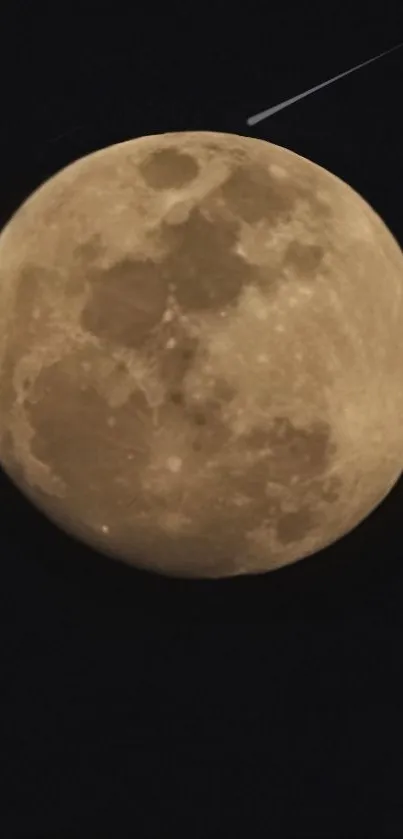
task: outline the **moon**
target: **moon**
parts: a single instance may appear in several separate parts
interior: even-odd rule
[[[401,474],[403,459],[403,254],[385,224],[360,195],[330,172],[288,150],[258,139],[215,132],[177,132],[138,138],[109,147],[78,160],[45,183],[19,208],[0,235],[0,458],[5,471],[33,504],[68,533],[111,557],[160,574],[214,578],[266,572],[315,553],[353,529],[382,501]]]

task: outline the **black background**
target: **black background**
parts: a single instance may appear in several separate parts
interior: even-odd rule
[[[0,828],[1,837],[210,837],[403,836],[403,481],[359,528],[335,545],[291,567],[259,577],[209,582],[171,580],[136,571],[101,557],[63,535],[26,502],[0,472],[1,558],[1,761],[5,774],[1,787]],[[351,184],[375,207],[402,245],[403,134],[401,129],[403,48],[255,126],[247,127],[247,118],[403,41],[403,9],[400,3],[330,5],[311,3],[229,7],[201,4],[180,8],[93,3],[13,2],[0,11],[0,221],[2,225],[35,187],[74,159],[109,144],[145,134],[177,130],[218,130],[260,137],[285,146],[321,164]]]

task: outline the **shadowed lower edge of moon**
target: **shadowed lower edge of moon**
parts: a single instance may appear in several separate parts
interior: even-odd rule
[[[321,541],[295,553],[284,561],[278,557],[267,554],[265,563],[253,561],[245,557],[244,562],[237,565],[232,561],[206,564],[204,551],[200,563],[191,561],[179,562],[166,563],[166,558],[170,559],[169,550],[163,549],[163,558],[159,562],[152,553],[152,563],[148,551],[134,550],[131,542],[129,551],[126,544],[111,544],[100,534],[90,530],[85,522],[80,523],[66,516],[62,505],[58,506],[57,499],[53,498],[50,504],[48,496],[38,492],[21,480],[21,468],[18,464],[8,461],[8,475],[22,495],[50,522],[75,541],[83,544],[110,559],[154,575],[176,579],[193,580],[226,579],[245,574],[253,576],[281,570],[317,555],[338,544],[345,538],[353,534],[363,522],[363,516],[358,514],[346,523],[344,527]],[[365,520],[374,514],[397,484],[403,473],[400,467],[369,508],[365,510]]]
[[[287,417],[275,417],[270,427],[257,429],[236,442],[236,451],[229,445],[229,458],[222,457],[229,442],[229,429],[222,417],[223,395],[231,399],[231,391],[219,390],[220,396],[193,409],[184,405],[184,396],[177,389],[162,411],[161,424],[174,435],[176,426],[192,437],[191,461],[183,485],[174,486],[158,472],[155,485],[145,490],[143,479],[147,473],[153,443],[151,410],[143,393],[139,390],[115,414],[115,428],[106,427],[110,409],[105,400],[89,386],[81,396],[80,411],[76,411],[77,391],[74,382],[76,364],[73,353],[40,373],[29,401],[29,419],[34,432],[31,448],[32,454],[64,482],[78,523],[81,509],[86,509],[87,523],[110,521],[111,539],[114,530],[127,545],[135,541],[157,563],[156,557],[163,551],[178,568],[177,574],[204,575],[228,575],[236,573],[240,555],[248,553],[247,535],[265,524],[274,527],[280,545],[287,546],[303,541],[319,523],[321,508],[338,500],[338,481],[325,476],[334,449],[327,424],[319,421],[309,429],[296,429]],[[187,532],[164,530],[163,523],[179,513],[191,524]],[[282,501],[286,496],[286,486],[293,474],[299,475],[300,485],[293,488],[294,504],[283,509]],[[192,472],[201,475],[207,458],[217,466],[209,473],[206,469],[196,484],[192,483]],[[105,542],[93,526],[90,541],[102,546]],[[133,446],[133,434],[136,441],[136,453],[129,469],[126,458]],[[280,497],[267,492],[270,478],[272,486],[282,487]],[[43,507],[55,504],[62,510],[65,502],[49,500]],[[198,562],[197,548],[203,549],[203,556]],[[188,411],[187,428],[181,422]],[[115,478],[120,476],[124,481],[117,487]],[[274,458],[267,455],[271,447],[275,452]],[[186,568],[192,555],[192,569]],[[162,559],[158,570],[165,571]]]

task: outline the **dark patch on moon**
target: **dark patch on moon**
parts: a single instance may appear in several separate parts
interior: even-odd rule
[[[85,241],[76,247],[74,254],[82,263],[84,267],[87,267],[97,260],[105,248],[102,245],[102,237],[98,234],[94,234],[86,241]]]
[[[326,502],[330,503],[334,503],[338,501],[340,497],[342,489],[342,486],[340,478],[334,476],[325,479],[320,488],[321,495]]]
[[[31,387],[33,382],[32,378],[27,376],[28,377],[25,377],[22,383],[22,388],[25,393],[27,393],[30,389]]]
[[[211,223],[198,208],[193,210],[185,222],[175,227],[162,226],[162,238],[169,248],[169,252],[161,262],[126,258],[105,271],[91,269],[86,279],[90,287],[89,297],[82,314],[81,321],[84,328],[95,335],[119,345],[135,348],[141,347],[148,339],[153,329],[160,324],[167,302],[169,286],[174,286],[174,296],[185,311],[216,309],[226,305],[235,304],[244,286],[263,281],[263,272],[246,262],[232,249],[237,242],[238,223],[222,219],[216,223]]]
[[[215,381],[210,395],[202,402],[183,399],[181,404],[185,403],[185,412],[190,422],[199,429],[194,446],[195,450],[201,450],[210,455],[220,452],[222,448],[230,443],[230,434],[228,426],[223,417],[223,409],[236,395],[236,390],[225,379],[218,377]],[[217,444],[214,448],[214,434],[217,434]]]
[[[163,235],[171,250],[169,255],[161,265],[161,271],[167,283],[174,283],[176,287],[174,293],[179,304],[187,310],[201,310],[219,308],[229,304],[235,304],[244,286],[260,279],[260,271],[246,262],[233,250],[238,240],[239,223],[222,218],[212,223],[203,214],[199,208],[194,208],[184,223],[173,228],[165,226]]]
[[[20,321],[25,321],[27,326],[32,316],[32,313],[39,295],[40,282],[42,273],[40,267],[33,264],[27,264],[21,271],[17,285],[15,304],[15,314]]]
[[[184,401],[184,394],[179,391],[173,391],[170,395],[169,397],[172,402],[177,405],[182,405]]]
[[[297,241],[293,241],[288,246],[284,256],[284,265],[293,267],[296,273],[305,277],[311,277],[315,275],[325,255],[325,249],[318,245],[313,245],[303,244]]]
[[[337,497],[337,480],[330,485],[326,473],[335,447],[330,438],[330,427],[326,422],[318,420],[311,427],[304,429],[296,428],[287,417],[277,417],[271,429],[265,430],[256,429],[246,440],[246,446],[257,449],[263,455],[252,468],[249,474],[240,476],[242,491],[249,491],[252,498],[251,521],[246,522],[249,529],[266,524],[274,524],[276,528],[277,538],[284,545],[303,539],[317,524],[318,516],[314,506],[321,500],[329,503]],[[291,476],[298,476],[299,486],[294,486],[294,494],[300,509],[290,512],[284,512],[281,505],[281,498],[277,495],[270,497],[270,481],[288,488]],[[311,506],[306,505],[306,493],[305,487],[312,491]]]
[[[153,359],[157,359],[159,373],[162,380],[169,392],[180,392],[183,385],[183,380],[194,364],[199,347],[199,343],[197,339],[189,335],[179,326],[169,330],[161,329],[150,344],[149,351],[151,364]],[[171,348],[166,347],[168,337],[173,337],[176,342],[175,346]]]
[[[198,469],[204,466],[206,459],[210,459],[220,455],[225,448],[230,444],[230,434],[228,426],[223,417],[223,400],[219,398],[213,393],[201,403],[193,399],[184,389],[178,386],[169,392],[165,403],[160,410],[160,424],[165,428],[178,426],[185,419],[187,432],[191,448],[195,454],[194,467]]]
[[[210,458],[220,454],[230,443],[230,434],[228,426],[223,417],[223,407],[236,396],[236,391],[224,380],[220,378],[216,379],[210,395],[201,402],[193,399],[183,388],[184,375],[180,376],[178,370],[174,386],[168,393],[168,405],[174,406],[177,411],[177,418],[184,417],[191,431],[192,442],[191,446],[194,452],[200,452],[202,456],[201,466],[206,457]],[[166,414],[163,409],[161,420],[163,425],[167,423]],[[172,416],[172,410],[167,412]]]
[[[195,158],[189,154],[173,149],[163,149],[151,153],[142,163],[139,168],[142,176],[148,185],[154,189],[160,189],[179,188],[187,184],[195,179],[199,172],[200,167]]]
[[[0,370],[0,403],[2,412],[5,417],[11,410],[16,396],[15,388],[13,381],[14,373],[17,362],[17,355],[15,347],[13,343],[9,342],[6,351],[2,367]]]
[[[237,394],[237,389],[232,385],[226,379],[221,377],[217,377],[214,382],[213,389],[213,398],[223,403],[228,403],[232,401]]]
[[[264,428],[257,427],[237,441],[238,448],[243,448],[247,451],[255,451],[261,454],[265,463],[265,469],[266,481],[274,481],[288,487],[290,478],[294,475],[301,481],[312,481],[323,476],[328,468],[336,448],[331,439],[331,428],[326,422],[318,420],[309,427],[305,428],[296,428],[288,417],[276,417],[271,426]]]
[[[223,402],[212,395],[200,405],[189,404],[185,412],[194,429],[193,444],[193,450],[202,453],[203,458],[211,458],[221,453],[230,443],[230,436],[228,427],[223,417]]]
[[[304,539],[317,525],[319,512],[318,502],[325,500],[330,502],[329,489],[335,490],[334,486],[330,487],[325,473],[332,450],[329,425],[319,420],[306,429],[296,428],[287,417],[277,417],[271,429],[257,429],[250,436],[232,438],[222,413],[223,402],[218,399],[207,401],[195,411],[191,405],[186,405],[181,393],[178,410],[188,412],[188,420],[197,426],[193,439],[193,452],[200,457],[200,465],[217,458],[217,472],[212,471],[212,485],[206,490],[200,483],[200,492],[193,491],[184,502],[183,511],[192,521],[194,545],[198,532],[208,554],[210,545],[218,562],[217,569],[227,565],[235,567],[237,558],[248,550],[247,535],[263,527],[274,527],[279,542],[285,545]],[[284,510],[282,506],[283,496],[271,493],[271,481],[283,484],[286,493],[292,474],[298,474],[300,481],[293,494],[297,509],[292,511]],[[306,500],[306,488],[310,490],[309,505]],[[228,454],[227,467],[222,467]],[[177,539],[182,545],[182,537],[178,534]],[[214,495],[214,506],[210,503]]]
[[[266,490],[268,479],[268,461],[262,458],[251,464],[240,465],[236,468],[230,468],[222,479],[222,486],[214,488],[214,504],[209,507],[209,515],[203,520],[203,529],[208,533],[211,540],[211,545],[219,545],[222,540],[225,544],[227,556],[233,558],[246,553],[247,545],[247,533],[267,523],[276,516],[276,512],[278,508],[278,500],[270,498]]]
[[[203,345],[188,334],[199,318],[181,319],[181,313],[217,313],[236,304],[245,285],[259,285],[272,294],[287,280],[286,265],[303,281],[322,270],[324,252],[341,253],[344,233],[331,225],[340,208],[337,188],[319,168],[280,151],[228,136],[211,143],[200,137],[203,161],[206,147],[228,168],[225,182],[213,188],[181,223],[191,204],[200,201],[191,186],[185,203],[176,208],[180,224],[155,226],[165,191],[203,180],[203,165],[192,145],[178,144],[149,153],[139,168],[135,149],[129,169],[125,167],[126,150],[105,154],[105,164],[92,160],[67,186],[62,184],[37,204],[38,234],[33,237],[33,259],[49,267],[28,264],[18,276],[7,277],[16,294],[15,310],[7,311],[5,356],[0,377],[0,398],[2,410],[2,456],[8,469],[34,497],[46,492],[30,484],[16,399],[13,380],[16,364],[24,358],[39,366],[37,351],[62,341],[60,320],[52,318],[56,285],[61,309],[73,313],[68,297],[89,290],[83,316],[83,327],[100,337],[100,347],[85,341],[74,353],[22,382],[20,396],[33,431],[32,453],[66,483],[67,494],[59,506],[78,534],[83,522],[111,524],[114,531],[104,542],[123,541],[125,558],[133,559],[133,551],[147,544],[144,565],[218,577],[236,570],[236,557],[245,556],[253,567],[253,535],[276,532],[280,545],[299,544],[313,529],[318,540],[341,529],[344,511],[343,495],[354,478],[354,465],[346,463],[333,442],[331,422],[317,421],[307,428],[297,427],[289,416],[276,416],[271,426],[256,429],[249,435],[232,435],[224,404],[238,395],[222,380],[208,398],[199,401],[190,368],[201,369]],[[79,244],[69,241],[69,232],[91,205],[81,207],[80,196],[96,184],[116,200],[129,189],[127,213],[137,199],[135,215],[140,225],[150,226],[149,244],[158,244],[150,260],[135,252],[106,270],[99,267],[110,254],[99,235]],[[98,364],[108,360],[110,343],[142,350],[141,359],[166,389],[166,404],[151,411],[141,390],[133,394],[125,404],[112,410],[95,388]],[[242,227],[264,221],[257,229],[257,248],[263,247],[264,230],[285,222],[288,246],[281,266],[282,249],[274,242],[273,267],[252,266],[236,251]],[[123,391],[131,372],[123,366],[112,371],[107,383]],[[347,246],[345,266],[354,285],[359,244]],[[281,162],[284,157],[289,177],[281,179],[270,172],[270,160]],[[98,230],[106,216],[98,219],[83,217],[82,233]],[[163,317],[171,292],[185,311],[172,310],[172,320]],[[300,224],[317,244],[304,246],[295,233]],[[52,245],[46,231],[46,218],[58,223]],[[385,277],[395,257],[385,244]],[[262,542],[259,548],[261,570],[270,565]],[[292,551],[279,549],[275,562],[287,561]],[[320,199],[322,184],[329,193],[329,205]],[[185,535],[161,532],[183,526]],[[171,462],[169,456],[182,458],[182,464]],[[57,495],[42,506],[51,508]],[[160,143],[152,141],[147,149],[156,149]],[[367,259],[368,243],[362,252]]]
[[[319,200],[312,189],[312,184],[303,180],[291,179],[284,181],[279,181],[264,165],[248,162],[234,168],[226,180],[217,190],[215,194],[224,199],[227,208],[235,219],[239,217],[249,224],[264,220],[275,225],[280,221],[292,221],[295,208],[296,201],[300,199],[306,200],[314,219],[324,224],[331,215],[331,208]]]
[[[314,528],[317,522],[312,510],[308,507],[303,507],[297,511],[284,513],[278,520],[276,529],[278,540],[284,545],[290,544],[304,539],[309,532]]]
[[[124,406],[113,410],[91,385],[88,377],[85,389],[79,388],[85,380],[84,374],[77,375],[77,359],[72,355],[41,371],[33,389],[32,400],[25,405],[34,433],[31,447],[33,455],[49,466],[55,474],[66,482],[68,493],[76,508],[82,505],[90,513],[98,513],[106,517],[115,516],[120,503],[127,503],[134,495],[139,508],[144,502],[139,476],[149,459],[149,447],[151,412],[145,397],[141,391],[136,391],[128,400]],[[117,484],[115,479],[130,474],[130,487]],[[108,419],[112,413],[115,418],[115,424],[112,428],[108,426]]]
[[[238,217],[249,223],[253,223],[263,219],[276,222],[291,214],[296,197],[294,191],[283,184],[279,185],[264,166],[249,163],[234,169],[219,190],[227,204],[228,208]]]
[[[317,526],[320,502],[331,503],[338,495],[337,481],[329,479],[326,475],[335,447],[331,440],[331,430],[329,424],[319,419],[306,428],[297,428],[288,417],[276,417],[270,428],[256,428],[251,434],[235,438],[231,434],[223,414],[224,394],[229,400],[234,394],[223,380],[223,390],[197,406],[182,390],[174,390],[162,412],[161,421],[164,427],[173,426],[184,417],[191,432],[192,468],[197,471],[204,468],[206,463],[212,464],[211,481],[207,490],[200,483],[200,491],[193,490],[182,503],[183,513],[190,517],[195,532],[204,536],[214,549],[215,556],[219,556],[221,540],[225,541],[225,562],[233,562],[240,553],[247,551],[247,534],[265,526],[275,528],[278,540],[285,545],[301,540]],[[294,485],[293,497],[298,509],[291,511],[283,509],[282,504],[293,476],[298,476],[298,485]],[[272,482],[284,487],[284,495],[271,492]],[[309,504],[305,498],[309,489]],[[169,497],[169,504],[173,504],[173,497]],[[210,503],[214,494],[214,506]]]
[[[148,259],[125,258],[107,271],[98,271],[93,265],[86,278],[90,285],[90,296],[82,316],[82,322],[85,329],[102,338],[130,347],[140,347],[146,342],[152,330],[160,324],[168,296],[168,288],[172,287],[176,299],[185,311],[204,311],[236,304],[245,285],[271,286],[275,292],[280,284],[278,271],[271,277],[269,269],[250,265],[236,250],[240,229],[239,218],[253,223],[263,218],[274,223],[288,216],[291,221],[295,202],[298,197],[307,197],[312,205],[312,196],[301,185],[283,186],[264,167],[250,164],[235,168],[217,193],[222,195],[232,216],[222,214],[211,220],[203,213],[203,204],[192,209],[186,221],[173,227],[163,222],[157,235],[169,252],[159,262]],[[317,245],[304,245],[298,242],[292,242],[285,253],[284,264],[294,266],[297,274],[313,276],[320,265],[324,255],[324,249]],[[87,255],[91,261],[98,243],[89,241]],[[81,245],[81,254],[85,253],[85,245]],[[158,154],[169,154],[167,150]]]
[[[135,348],[141,347],[148,337],[151,331],[160,321],[166,306],[168,289],[161,275],[160,267],[151,260],[124,259],[106,271],[94,271],[90,277],[90,296],[83,310],[81,321],[84,328],[95,335],[119,345]]]
[[[207,414],[201,411],[195,411],[193,415],[193,421],[196,425],[200,426],[204,426],[208,423],[208,419]]]
[[[270,460],[270,480],[288,481],[290,477],[294,474],[304,479],[311,479],[326,472],[332,457],[335,453],[336,447],[331,438],[331,429],[329,424],[321,420],[317,420],[308,428],[296,428],[288,417],[275,417],[272,427],[267,430],[267,443],[273,451]]]
[[[191,534],[176,534],[164,540],[165,556],[174,556],[178,572],[186,573],[188,567],[192,574],[219,576],[235,573],[240,555],[245,555],[247,547],[246,534],[251,528],[259,526],[275,512],[275,504],[265,494],[265,487],[267,480],[267,465],[259,463],[249,468],[241,467],[238,472],[222,474],[221,469],[216,475],[212,474],[212,482],[195,490],[182,500],[181,511],[191,519]],[[208,440],[203,431],[203,444],[199,447],[200,467],[206,462],[206,444]],[[235,493],[244,496],[250,493],[251,501],[242,506],[237,506],[234,502]],[[222,425],[222,432],[228,445],[228,430]],[[214,447],[207,455],[218,454],[219,450]]]
[[[330,502],[337,497],[337,480],[330,485],[326,475],[335,447],[330,438],[330,427],[326,422],[318,420],[306,429],[296,428],[288,417],[276,417],[271,429],[257,428],[236,443],[238,449],[245,448],[245,453],[255,451],[257,455],[255,462],[247,469],[241,467],[228,475],[227,497],[232,500],[237,493],[250,498],[250,503],[239,507],[235,513],[233,503],[230,507],[239,527],[238,538],[242,542],[245,532],[271,523],[276,526],[278,540],[285,545],[303,538],[316,526],[315,500],[309,508],[304,499],[306,494],[304,487],[310,487],[314,499]],[[282,509],[280,496],[270,496],[270,481],[288,488],[290,479],[294,475],[298,477],[299,486],[294,486],[294,494],[301,504],[298,510],[285,513]],[[220,519],[224,515],[220,509]]]
[[[327,504],[332,504],[338,501],[343,491],[342,481],[339,476],[333,475],[327,475],[322,478],[315,479],[310,482],[310,490],[315,494],[318,499],[323,501]]]

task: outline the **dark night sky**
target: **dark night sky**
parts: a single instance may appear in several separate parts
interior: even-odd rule
[[[403,485],[402,480],[369,519],[339,543],[296,565],[261,577],[212,582],[187,582],[148,575],[103,558],[66,537],[32,508],[0,471],[1,551],[0,578],[0,753],[5,776],[0,795],[0,836],[5,837],[219,837],[234,836],[307,837],[403,836]],[[2,73],[0,151],[0,221],[1,225],[36,186],[73,160],[100,147],[144,134],[187,129],[220,130],[259,137],[287,147],[331,170],[367,198],[403,245],[401,92],[403,79],[403,48],[251,128],[247,118],[403,41],[403,8],[400,3],[357,4],[334,11],[331,4],[268,4],[253,12],[246,3],[238,11],[190,5],[175,14],[170,7],[123,11],[123,4],[6,2],[0,13],[0,66]]]

